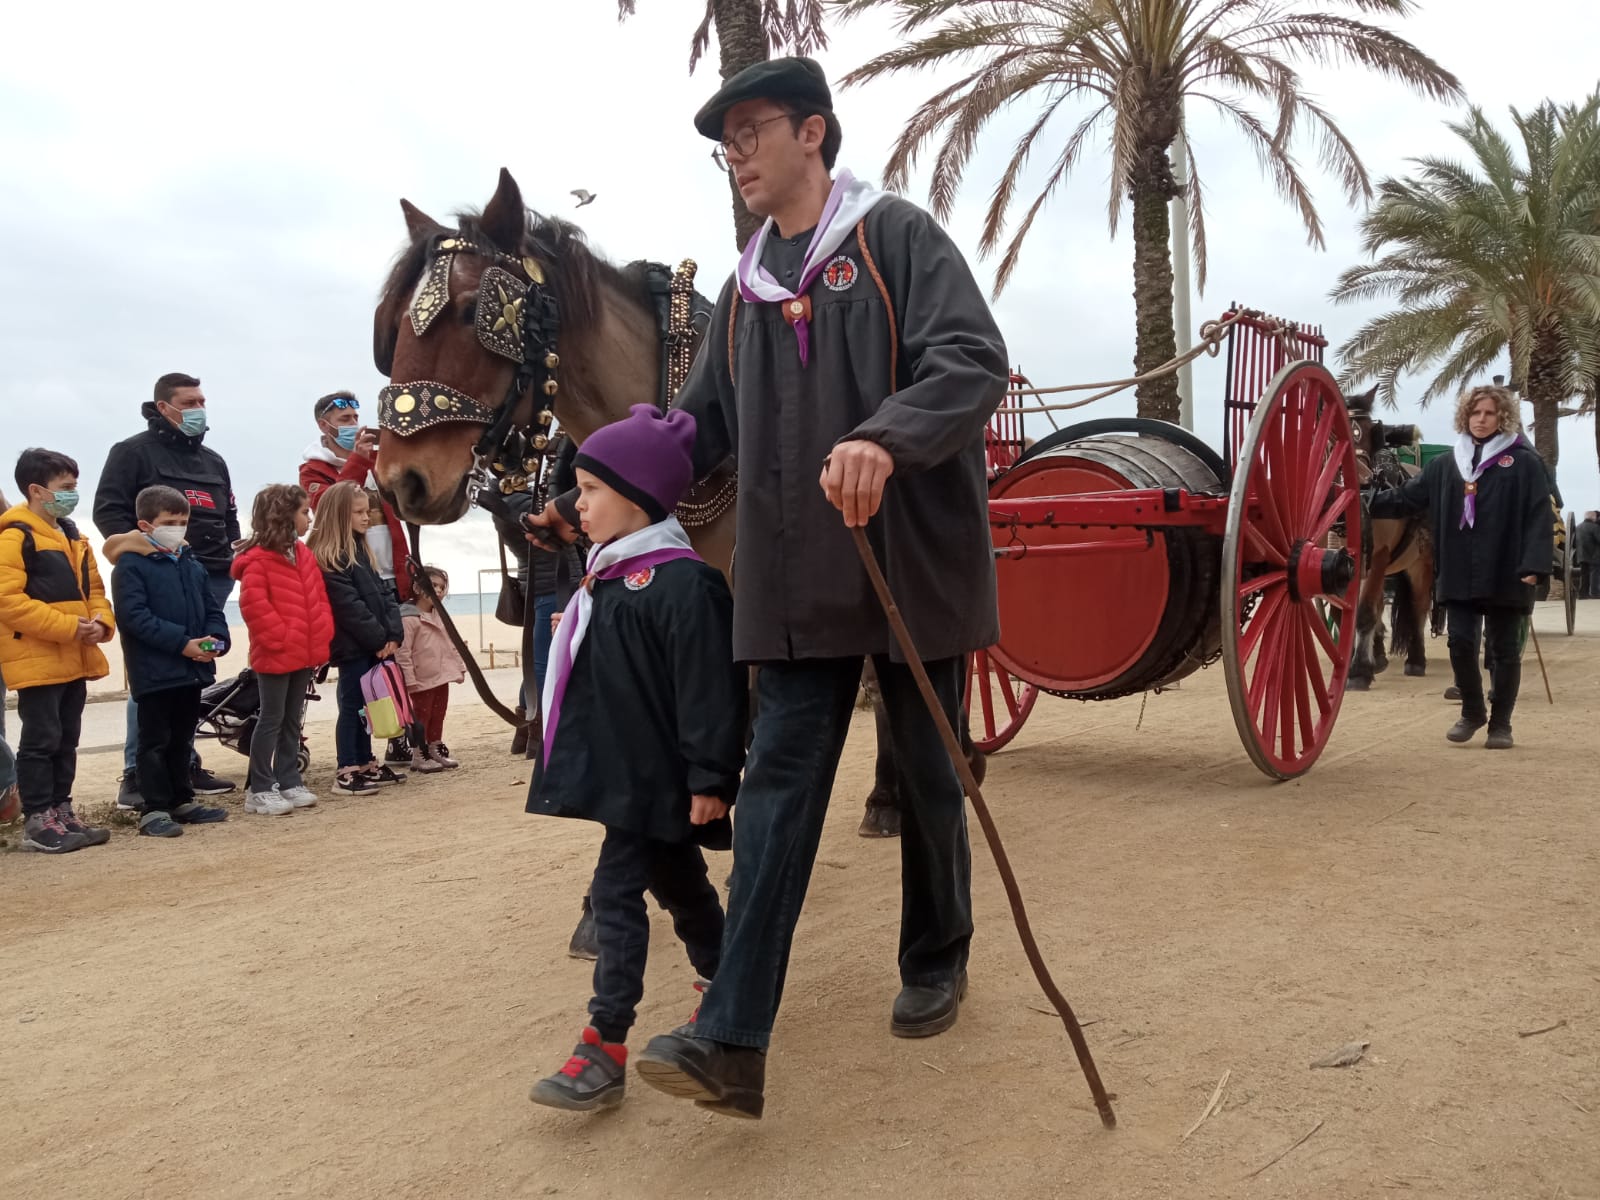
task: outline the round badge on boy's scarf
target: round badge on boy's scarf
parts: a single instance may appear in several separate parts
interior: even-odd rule
[[[628,574],[623,578],[626,588],[631,591],[640,591],[649,586],[655,577],[655,569],[653,567]]]
[[[826,287],[835,292],[841,292],[849,289],[855,284],[859,271],[857,264],[846,255],[838,255],[827,263],[822,274],[823,281]]]
[[[1498,465],[1503,468],[1508,468],[1513,466],[1515,461],[1514,457],[1510,455],[1503,455],[1498,460]]]

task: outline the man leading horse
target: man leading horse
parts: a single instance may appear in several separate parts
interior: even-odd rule
[[[696,470],[703,475],[733,452],[740,471],[734,626],[734,656],[759,667],[753,742],[739,798],[734,869],[721,965],[694,1023],[652,1040],[638,1060],[641,1077],[662,1090],[730,1115],[759,1118],[763,1110],[765,1057],[865,657],[873,659],[903,774],[901,988],[891,1010],[891,1033],[908,1038],[938,1034],[956,1023],[971,939],[970,855],[962,787],[851,545],[850,527],[867,527],[951,723],[958,720],[967,654],[996,641],[998,627],[982,434],[1007,385],[1007,352],[984,298],[960,252],[925,211],[833,169],[842,135],[823,70],[810,59],[787,58],[755,66],[731,78],[694,119],[752,211],[768,219],[720,294],[707,343],[677,401],[697,418]],[[559,528],[561,518],[549,509],[537,522]]]

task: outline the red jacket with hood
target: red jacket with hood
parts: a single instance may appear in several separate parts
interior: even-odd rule
[[[321,569],[305,542],[295,542],[293,563],[286,555],[256,545],[235,557],[230,573],[241,585],[239,604],[249,635],[249,664],[257,673],[286,674],[327,663],[334,626]]]

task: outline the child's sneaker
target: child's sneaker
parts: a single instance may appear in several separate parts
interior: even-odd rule
[[[252,792],[247,795],[244,805],[245,812],[266,815],[286,815],[293,812],[294,806],[292,802],[281,797],[277,792]]]
[[[140,812],[143,808],[143,801],[140,791],[137,771],[127,771],[120,778],[120,784],[116,804],[117,810],[125,812]]]
[[[688,1020],[687,1024],[693,1025],[697,1022],[700,1009],[705,992],[711,984],[710,980],[702,976],[697,976],[693,988],[701,998]]]
[[[404,767],[410,764],[413,752],[406,736],[402,736],[388,740],[385,753],[384,762],[389,765]]]
[[[615,1106],[624,1099],[627,1053],[626,1045],[603,1043],[599,1034],[592,1026],[583,1030],[580,1042],[564,1067],[556,1073],[537,1082],[529,1094],[534,1103],[571,1111],[588,1111]]]
[[[441,742],[435,742],[429,748],[429,753],[431,758],[445,768],[459,768],[459,762],[450,757],[446,745]]]
[[[237,786],[234,782],[217,776],[203,767],[198,758],[191,762],[190,780],[192,791],[199,796],[211,796],[228,794],[236,790]]]
[[[288,800],[297,808],[312,807],[317,803],[318,797],[306,786],[302,785],[280,791],[280,796],[284,799]]]
[[[8,824],[18,819],[21,814],[20,791],[14,783],[0,794],[0,824]]]
[[[69,834],[77,834],[86,846],[106,844],[111,839],[109,829],[90,826],[78,819],[69,800],[54,807],[57,819]]]
[[[382,765],[375,767],[369,767],[361,772],[362,777],[374,785],[380,787],[406,782],[407,777],[396,773],[389,765]]]
[[[26,815],[22,848],[42,853],[66,853],[81,849],[85,843],[79,835],[67,831],[56,816],[55,808]]]
[[[181,824],[219,823],[228,820],[227,809],[203,806],[194,800],[175,806],[171,812],[172,819]]]
[[[182,836],[183,828],[165,812],[157,811],[144,814],[139,821],[138,835],[155,837],[170,838]]]
[[[432,759],[419,748],[412,752],[409,768],[413,773],[436,773],[445,769],[443,764]]]
[[[365,773],[359,771],[337,775],[334,787],[335,792],[346,795],[364,795],[376,793],[379,789],[378,785],[368,778]]]

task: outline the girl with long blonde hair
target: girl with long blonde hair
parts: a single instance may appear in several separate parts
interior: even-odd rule
[[[393,657],[405,637],[398,605],[374,568],[364,540],[370,521],[367,493],[355,483],[345,481],[331,487],[321,496],[308,544],[322,572],[335,624],[329,659],[338,669],[336,742],[339,754],[335,791],[348,795],[368,794],[385,785],[403,782],[406,778],[376,760],[365,721],[361,679],[383,659]]]

